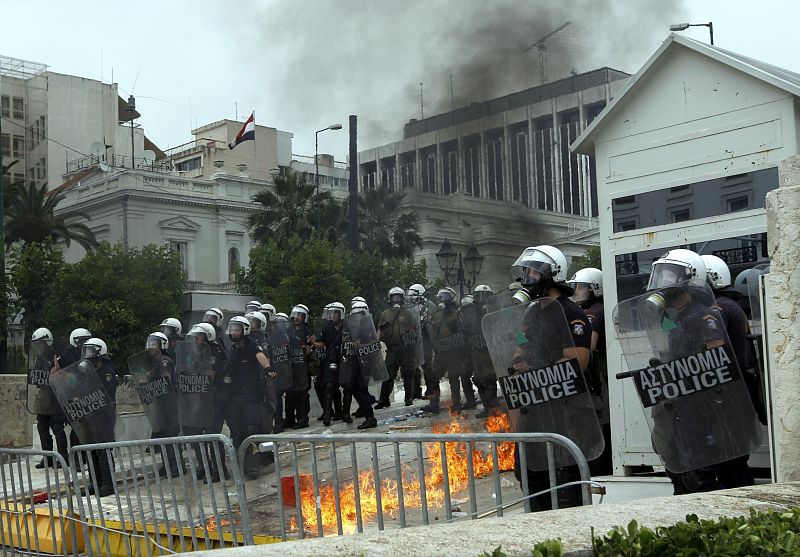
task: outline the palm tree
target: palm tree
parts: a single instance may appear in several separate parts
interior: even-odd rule
[[[18,184],[6,209],[5,222],[5,245],[10,245],[16,242],[26,243],[41,243],[48,239],[56,243],[63,243],[68,247],[74,240],[88,251],[96,247],[98,243],[92,231],[83,223],[73,222],[75,218],[90,220],[89,216],[84,213],[74,212],[66,216],[55,214],[55,208],[66,198],[63,192],[48,192],[46,182],[39,188],[33,182],[28,185]]]
[[[259,209],[248,217],[248,224],[251,229],[253,238],[257,243],[273,240],[281,247],[294,235],[298,235],[302,238],[308,238],[316,227],[317,211],[321,211],[320,216],[325,216],[325,222],[320,218],[320,223],[327,229],[332,216],[338,217],[339,212],[330,193],[326,191],[315,192],[315,186],[306,173],[300,173],[288,168],[285,173],[274,178],[274,188],[261,190],[252,197],[253,201],[260,205]]]
[[[416,250],[422,246],[422,240],[418,232],[419,228],[419,219],[415,212],[400,213],[400,205],[406,193],[395,192],[386,187],[381,188],[369,190],[359,197],[360,221],[360,233],[362,249],[367,250],[378,250],[385,259],[392,258],[411,258]]]

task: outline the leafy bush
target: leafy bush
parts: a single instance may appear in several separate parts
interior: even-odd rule
[[[671,526],[652,529],[639,526],[635,520],[630,522],[627,528],[616,527],[605,536],[593,540],[594,553],[599,556],[652,557],[738,556],[743,555],[763,556],[800,555],[800,542],[798,534],[800,530],[800,508],[789,512],[771,512],[761,513],[751,510],[749,517],[721,518],[717,520],[701,520],[694,514],[687,516],[686,521]]]

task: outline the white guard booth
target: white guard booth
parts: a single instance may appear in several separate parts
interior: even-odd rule
[[[591,123],[571,147],[573,151],[593,156],[596,164],[604,290],[615,477],[631,475],[638,465],[661,466],[661,461],[652,449],[648,427],[631,380],[615,380],[615,373],[626,370],[612,322],[613,309],[617,302],[644,292],[652,261],[672,248],[687,247],[702,254],[715,254],[726,260],[735,276],[745,269],[767,264],[765,194],[778,186],[778,163],[787,157],[797,154],[800,129],[800,75],[729,51],[673,34],[669,36],[610,104]],[[769,436],[765,430],[763,446],[750,458],[751,467],[770,468]]]

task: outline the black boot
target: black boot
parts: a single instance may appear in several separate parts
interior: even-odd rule
[[[404,390],[405,406],[410,406],[413,404],[415,384],[414,377],[414,370],[402,370],[402,377],[404,386]]]
[[[421,408],[422,411],[434,414],[440,414],[440,407],[439,392],[437,389],[430,398],[430,403],[427,405]]]
[[[357,429],[362,430],[373,428],[376,428],[378,424],[376,418],[373,416],[374,417],[366,418],[364,422],[357,427]]]
[[[334,411],[333,413],[332,420],[335,421],[342,419],[343,411],[343,398],[342,393],[338,386],[336,386],[332,394],[333,406]]]
[[[331,425],[332,411],[333,398],[332,393],[326,391],[323,396],[323,410],[322,419],[323,423],[326,427]]]
[[[349,392],[345,392],[342,398],[341,419],[346,423],[352,423],[353,419],[350,413],[351,404],[352,400],[352,396]]]

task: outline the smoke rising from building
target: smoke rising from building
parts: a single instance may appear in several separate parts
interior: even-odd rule
[[[254,60],[255,81],[277,90],[278,106],[272,107],[272,124],[296,131],[318,129],[355,113],[359,115],[361,145],[375,145],[398,138],[407,119],[421,117],[419,82],[423,83],[424,116],[540,84],[539,49],[523,50],[566,22],[570,24],[547,40],[547,76],[549,81],[606,65],[632,73],[668,34],[668,26],[683,13],[681,0],[647,0],[627,4],[608,0],[582,0],[555,2],[548,0],[396,0],[392,1],[334,0],[276,0],[267,5],[251,5],[227,11],[222,18],[238,29],[243,53]],[[282,124],[283,115],[291,120]]]

